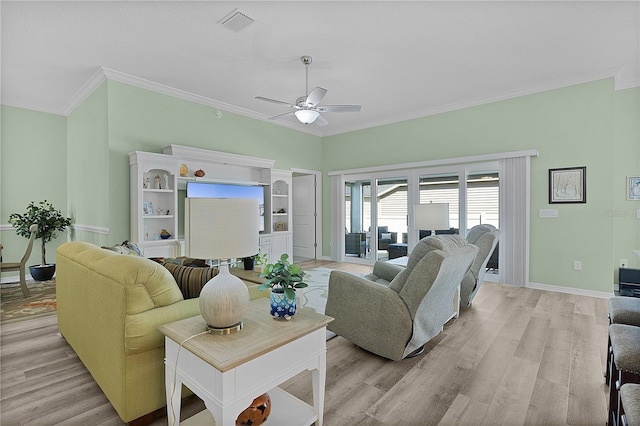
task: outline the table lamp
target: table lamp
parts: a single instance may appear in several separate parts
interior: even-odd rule
[[[207,323],[209,330],[215,334],[231,334],[243,328],[242,319],[249,306],[249,292],[243,281],[229,272],[229,259],[247,257],[258,253],[258,240],[259,236],[258,219],[258,199],[233,199],[191,198],[185,204],[185,243],[190,257],[221,260],[218,274],[206,283],[200,292],[199,305],[201,314]]]
[[[414,227],[418,230],[430,230],[432,235],[436,235],[436,229],[444,230],[450,228],[449,219],[449,203],[432,203],[414,205]]]

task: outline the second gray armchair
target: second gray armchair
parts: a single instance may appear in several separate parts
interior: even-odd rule
[[[462,280],[461,284],[460,307],[466,307],[471,306],[472,301],[479,289],[484,279],[488,262],[497,245],[500,235],[500,231],[493,226],[488,224],[483,224],[472,227],[469,231],[466,237],[467,242],[478,247],[479,251],[469,271]]]
[[[412,252],[406,268],[383,262],[376,262],[372,275],[360,276],[336,270],[331,273],[325,314],[334,318],[327,328],[368,351],[392,360],[399,360],[419,352],[424,344],[441,332],[444,325],[452,316],[454,295],[463,277],[469,269],[476,256],[478,249],[461,238],[443,235],[425,238],[418,243]]]

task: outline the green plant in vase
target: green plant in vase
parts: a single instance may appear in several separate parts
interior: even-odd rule
[[[9,223],[15,228],[17,234],[26,238],[30,238],[30,231],[29,229],[32,224],[37,224],[38,227],[35,238],[41,240],[41,264],[30,266],[30,272],[33,278],[39,281],[50,280],[55,272],[55,264],[48,264],[46,260],[46,244],[54,239],[58,236],[58,232],[64,232],[71,224],[71,219],[62,215],[61,211],[54,208],[54,206],[45,200],[38,203],[30,202],[24,214],[15,213],[10,214]]]
[[[261,290],[271,289],[271,315],[277,318],[282,318],[289,319],[296,313],[296,289],[308,287],[304,280],[305,272],[297,265],[289,263],[288,256],[286,253],[281,255],[280,259],[275,264],[266,264],[260,276],[266,279],[258,288]]]

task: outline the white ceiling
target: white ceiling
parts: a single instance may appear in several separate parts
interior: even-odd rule
[[[319,135],[331,135],[607,77],[616,76],[616,88],[640,86],[640,1],[535,1],[409,2],[387,1],[195,1],[144,1],[140,2],[58,1],[1,1],[1,100],[3,104],[67,115],[82,89],[103,68],[113,78],[190,98],[219,109],[264,119],[287,111],[287,107],[253,99],[258,95],[290,102],[305,94],[305,72],[299,56],[310,55],[315,60],[309,69],[309,87],[322,86],[329,90],[322,104],[362,104],[360,113],[325,113],[329,126],[301,125],[292,117],[273,122]],[[217,23],[236,8],[253,18],[256,22],[237,34]]]

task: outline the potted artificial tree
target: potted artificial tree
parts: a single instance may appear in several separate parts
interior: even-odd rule
[[[270,298],[270,312],[273,317],[278,318],[290,319],[296,312],[296,289],[309,287],[303,280],[305,273],[298,265],[292,264],[288,261],[288,256],[286,253],[281,255],[280,259],[274,264],[266,264],[260,276],[267,280],[258,287],[261,290],[271,289]]]
[[[60,210],[55,209],[51,204],[44,200],[36,204],[32,201],[27,207],[25,214],[12,213],[9,217],[9,222],[15,228],[17,234],[26,238],[30,237],[29,227],[33,224],[37,224],[38,228],[35,239],[41,239],[41,264],[29,266],[31,276],[37,281],[43,281],[50,280],[53,276],[55,272],[55,264],[47,264],[46,257],[46,243],[51,241],[58,236],[57,232],[65,231],[67,227],[71,225],[71,219],[63,216]]]

